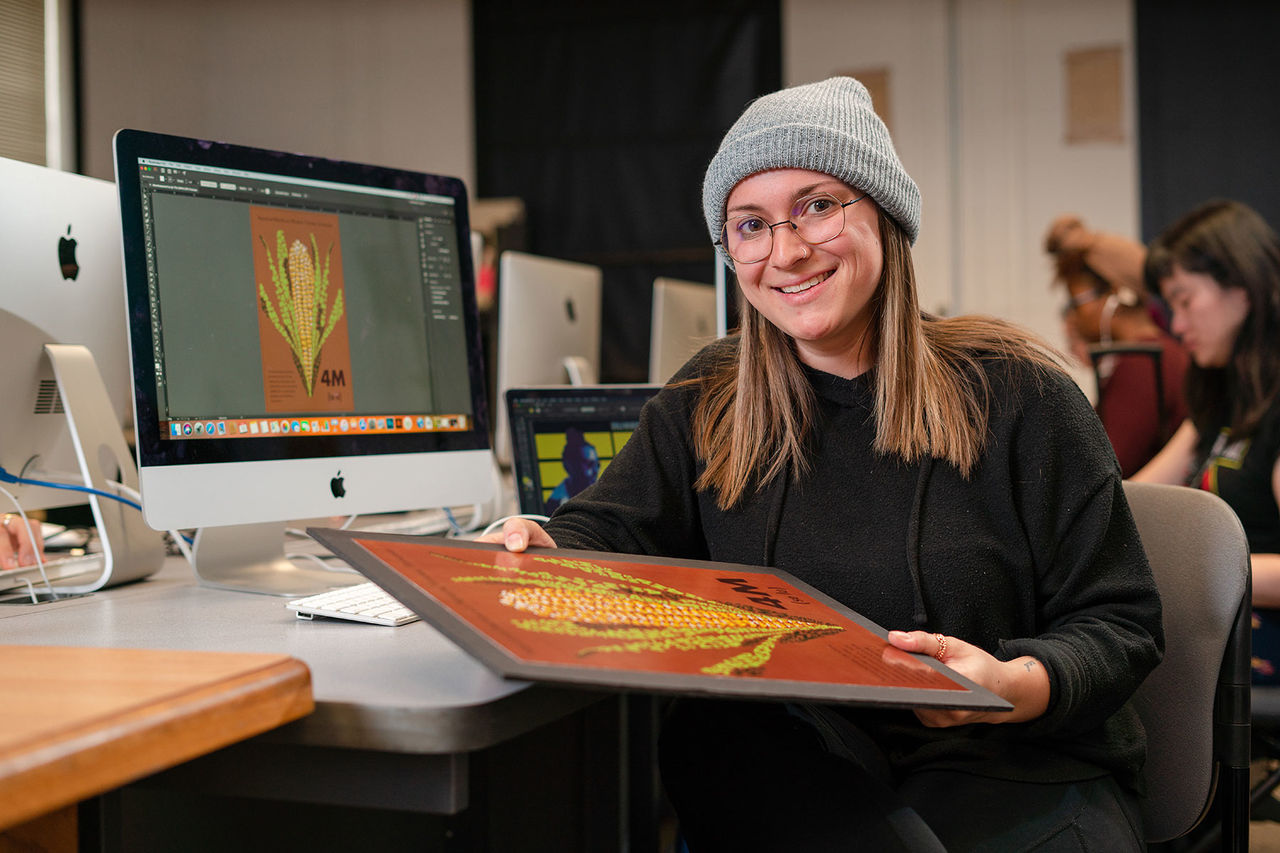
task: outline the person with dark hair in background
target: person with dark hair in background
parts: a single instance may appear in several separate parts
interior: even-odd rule
[[[1061,285],[1068,294],[1063,313],[1064,324],[1086,346],[1086,364],[1094,368],[1098,379],[1096,408],[1126,477],[1135,473],[1161,449],[1187,416],[1182,384],[1190,358],[1174,337],[1159,325],[1147,299],[1142,277],[1146,251],[1141,244],[1120,236],[1089,229],[1077,215],[1058,216],[1045,235],[1045,251],[1053,258],[1055,269],[1054,285]],[[1120,348],[1140,351],[1101,355],[1095,363],[1089,350]]]
[[[562,462],[567,476],[552,490],[545,503],[545,512],[549,515],[568,499],[576,495],[595,482],[599,474],[600,466],[598,451],[591,443],[587,442],[581,429],[574,427],[568,427],[565,433],[566,442],[562,452]]]
[[[920,227],[921,198],[861,83],[842,76],[773,93],[753,102],[728,132],[706,173],[702,200],[709,235],[738,278],[741,332],[704,347],[643,409],[637,429],[593,485],[560,508],[544,526],[514,518],[486,539],[516,550],[556,546],[780,567],[888,629],[887,665],[902,651],[930,655],[1012,703],[1010,713],[680,698],[665,718],[659,744],[661,776],[692,851],[1143,850],[1139,796],[1146,741],[1129,697],[1160,659],[1163,647],[1160,603],[1105,432],[1085,397],[1046,347],[1013,325],[989,318],[929,316],[920,310],[911,249]]]
[[[1195,209],[1170,226],[1151,243],[1146,264],[1147,279],[1158,286],[1172,312],[1171,328],[1188,349],[1193,363],[1187,374],[1187,399],[1190,415],[1164,449],[1132,479],[1194,486],[1218,494],[1236,511],[1249,541],[1252,569],[1254,683],[1280,684],[1280,498],[1280,238],[1255,210],[1239,202],[1219,199]]]

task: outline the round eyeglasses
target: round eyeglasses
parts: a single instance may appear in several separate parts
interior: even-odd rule
[[[773,229],[784,224],[790,225],[798,237],[810,245],[825,243],[840,235],[845,227],[844,208],[866,198],[866,194],[845,203],[828,193],[818,193],[801,198],[793,207],[789,218],[771,224],[757,215],[741,215],[728,220],[722,228],[716,245],[723,246],[734,262],[748,264],[764,261],[770,254],[773,244]]]

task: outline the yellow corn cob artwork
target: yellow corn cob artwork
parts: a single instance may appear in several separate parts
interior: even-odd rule
[[[581,577],[466,561],[443,554],[437,556],[501,572],[495,575],[453,577],[452,582],[500,585],[499,603],[537,618],[514,618],[511,624],[522,630],[612,641],[607,644],[586,646],[578,651],[579,656],[609,653],[653,653],[721,649],[744,650],[700,670],[711,675],[760,676],[779,644],[804,641],[844,631],[844,626],[821,623],[804,617],[774,613],[764,609],[718,601],[616,571],[590,561],[557,557],[534,557],[538,561],[565,568],[593,577]]]
[[[258,293],[261,307],[273,326],[288,344],[307,395],[313,395],[321,350],[344,312],[342,288],[337,289],[332,305],[328,304],[329,267],[333,246],[329,246],[322,263],[314,234],[310,235],[310,247],[297,238],[287,247],[284,230],[277,230],[274,257],[264,238],[258,236],[265,252],[273,284],[274,302],[263,282],[258,282]]]

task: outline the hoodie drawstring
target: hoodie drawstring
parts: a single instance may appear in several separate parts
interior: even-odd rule
[[[907,565],[911,576],[915,601],[914,622],[921,628],[928,626],[928,612],[924,601],[922,582],[919,563],[920,547],[920,520],[927,483],[931,473],[934,461],[932,457],[926,455],[922,461],[912,505],[912,509],[908,524],[906,547]]]

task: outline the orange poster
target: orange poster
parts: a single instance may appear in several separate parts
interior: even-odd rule
[[[336,215],[257,206],[252,206],[250,212],[266,413],[302,413],[353,410],[352,377],[338,219]]]
[[[504,675],[528,679],[667,691],[723,693],[903,706],[1008,708],[1007,703],[931,659],[890,648],[882,629],[783,571],[742,566],[549,549],[513,554],[493,545],[313,528],[312,535],[460,645]]]

